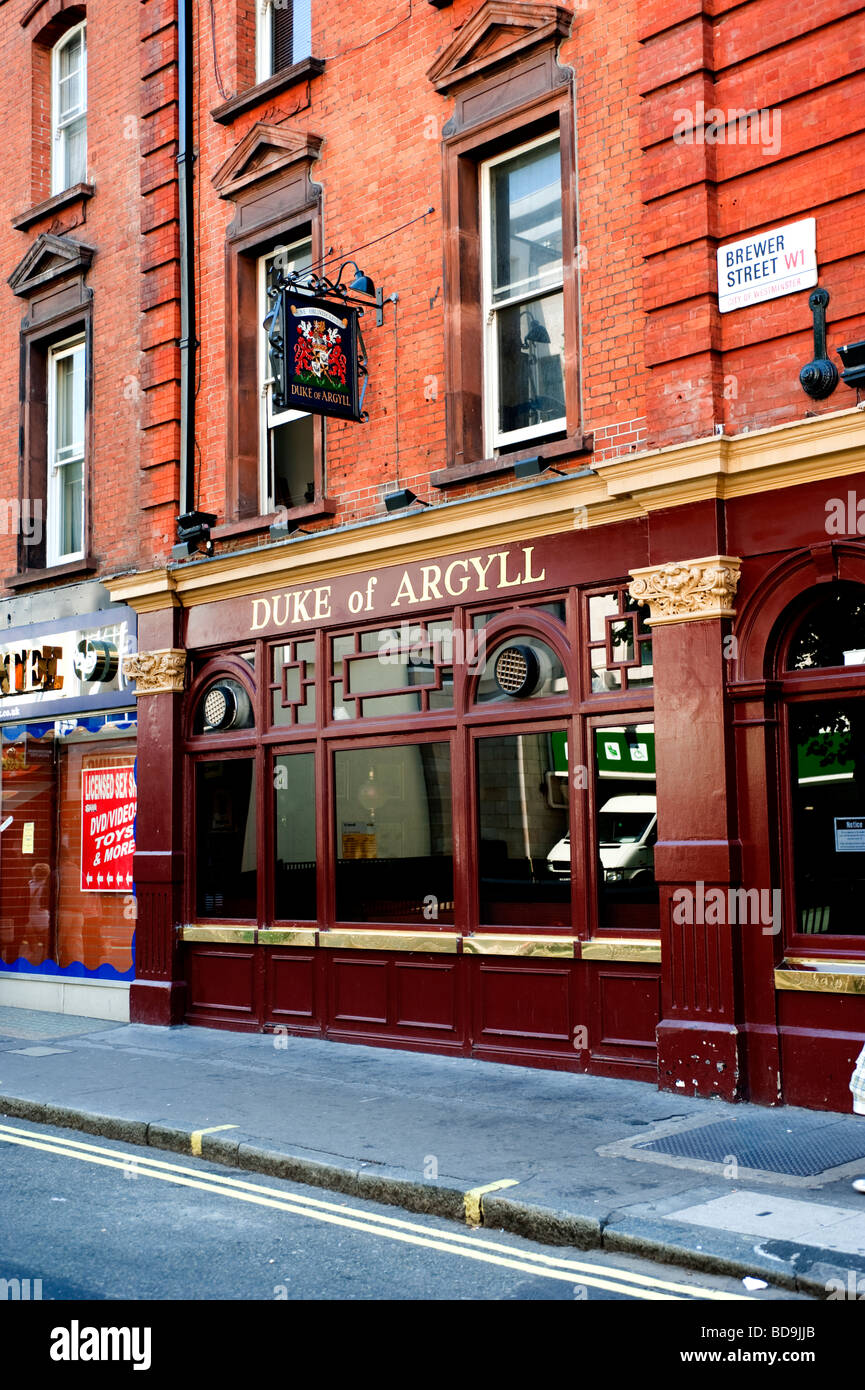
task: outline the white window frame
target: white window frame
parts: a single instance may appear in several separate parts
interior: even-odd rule
[[[68,126],[84,117],[85,127],[85,177],[86,171],[87,128],[87,64],[86,21],[82,21],[64,34],[53,47],[51,73],[51,119],[52,123],[51,186],[52,196],[62,192],[68,187],[65,174],[66,148],[65,132]],[[68,115],[61,121],[59,113],[60,54],[79,35],[82,41],[81,104],[72,115]]]
[[[525,143],[509,148],[502,153],[482,163],[480,168],[481,262],[484,359],[484,407],[485,437],[489,451],[505,446],[563,431],[567,426],[567,416],[519,429],[504,432],[499,429],[499,366],[497,314],[502,311],[547,295],[564,294],[564,261],[561,279],[494,303],[492,288],[492,261],[491,172],[498,165],[545,144],[558,143],[561,157],[561,134],[557,129]]]
[[[82,558],[85,552],[86,440],[75,441],[79,448],[62,459],[57,458],[57,363],[79,351],[82,355],[81,389],[83,394],[82,407],[83,430],[86,437],[86,342],[83,334],[54,345],[49,351],[47,366],[46,542],[46,567]],[[81,531],[82,548],[74,552],[61,552],[63,510],[64,472],[67,465],[80,463],[82,467]]]
[[[262,324],[271,306],[266,294],[267,262],[280,253],[291,255],[306,247],[312,248],[311,236],[306,236],[294,242],[276,246],[259,257],[257,265],[258,281],[259,367],[259,506],[261,515],[268,515],[277,509],[270,474],[270,432],[277,427],[305,417],[310,413],[293,409],[278,411],[273,409],[267,336]]]
[[[256,83],[260,83],[273,75],[272,25],[271,27],[272,9],[271,0],[256,0]]]

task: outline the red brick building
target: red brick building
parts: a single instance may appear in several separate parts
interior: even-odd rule
[[[0,872],[0,998],[4,1002],[119,1018],[127,1015],[135,922],[131,844],[97,845],[101,832],[91,823],[107,810],[85,794],[92,783],[123,782],[127,807],[134,798],[136,701],[120,664],[135,648],[136,614],[110,597],[105,579],[141,565],[139,439],[143,405],[138,315],[128,309],[140,273],[140,42],[122,0],[94,0],[86,6],[57,0],[8,0],[0,9],[0,57],[5,99],[0,238],[4,286],[0,301],[0,434],[2,453],[0,560],[4,593],[0,639],[0,721],[2,725]]]
[[[862,198],[863,24],[857,7],[827,0],[793,9],[768,0],[561,6],[498,2],[337,9],[236,0],[188,13],[172,0],[142,0],[122,80],[134,78],[140,234],[112,328],[135,317],[140,364],[137,438],[121,469],[131,523],[103,542],[110,600],[137,613],[140,782],[135,870],[138,917],[133,1018],[295,1032],[647,1079],[683,1092],[847,1109],[847,1081],[865,1029],[859,733],[865,675],[860,518],[863,428],[855,377],[865,331]],[[309,273],[377,290],[360,320],[369,360],[363,424],[291,407],[262,320]],[[215,517],[182,561],[170,556],[178,511]],[[190,207],[177,171],[193,174]]]

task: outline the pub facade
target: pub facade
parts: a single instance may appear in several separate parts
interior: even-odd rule
[[[116,581],[114,597],[138,608],[142,650],[136,667],[141,758],[162,772],[141,787],[136,868],[140,912],[133,1017],[387,1045],[653,1081],[674,1092],[840,1109],[865,1024],[865,931],[858,908],[863,798],[859,727],[865,681],[865,544],[855,536],[827,534],[834,493],[862,490],[862,413],[849,410],[747,439],[698,445],[705,500],[684,500],[695,458],[633,460],[500,496],[495,515],[481,499],[325,536],[316,562],[303,539]],[[766,489],[771,489],[772,534],[766,538]]]
[[[138,555],[107,578],[112,603],[135,611],[139,646],[124,668],[136,687],[138,756],[134,1021],[296,1034],[643,1080],[676,1094],[849,1110],[848,1078],[865,1034],[862,768],[865,416],[858,407],[865,328],[857,17],[835,4],[805,15],[764,0],[545,5],[513,0],[444,0],[383,20],[379,6],[231,0],[205,11],[190,44],[187,6],[141,0],[141,223]]]

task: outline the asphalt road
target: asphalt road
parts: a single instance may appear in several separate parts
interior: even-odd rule
[[[184,1157],[22,1121],[0,1119],[0,1279],[41,1279],[42,1300],[551,1300],[708,1301],[718,1305],[731,1299],[810,1301],[774,1288],[747,1292],[740,1280],[711,1276],[621,1256],[538,1245],[489,1228],[473,1231],[462,1225]]]

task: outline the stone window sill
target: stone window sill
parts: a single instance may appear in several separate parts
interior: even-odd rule
[[[513,470],[515,464],[523,459],[539,457],[552,463],[562,463],[578,456],[591,453],[593,448],[593,434],[572,436],[553,442],[529,445],[517,451],[440,470],[432,475],[430,480],[432,485],[440,489],[500,476]]]
[[[267,532],[272,525],[282,521],[293,523],[328,518],[334,515],[337,509],[337,501],[325,497],[285,511],[261,515],[219,525],[211,529],[211,538],[216,541]]]
[[[49,581],[93,574],[98,568],[98,562],[91,556],[86,556],[69,562],[45,568],[28,570],[6,578],[3,582],[8,589],[21,589]]]
[[[239,116],[253,107],[271,99],[287,90],[301,81],[305,81],[321,74],[325,65],[325,60],[311,56],[280,71],[264,81],[232,97],[211,111],[212,118],[220,124],[229,125]]]
[[[11,219],[15,229],[24,231],[39,221],[54,215],[77,202],[86,203],[95,193],[94,185],[87,183],[78,183],[29,208],[24,212]]]

